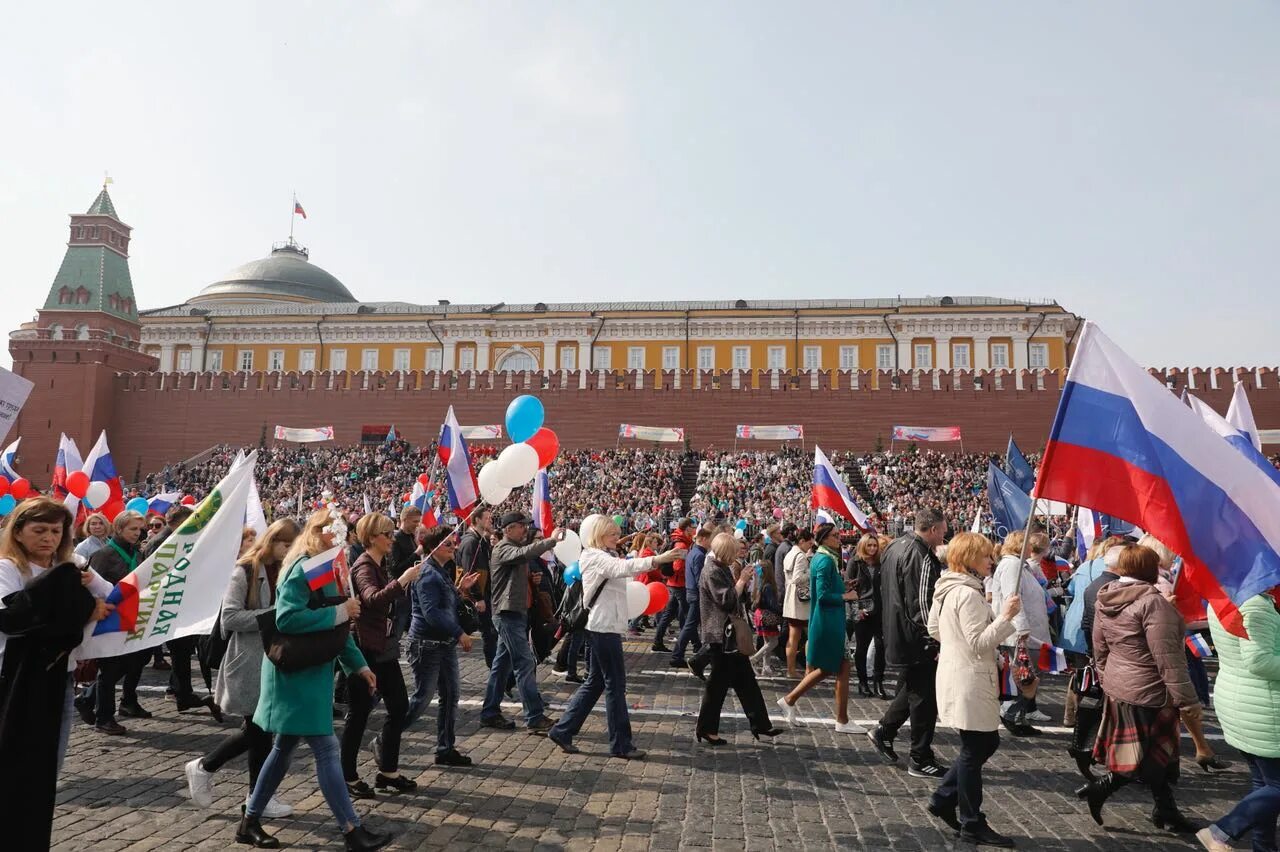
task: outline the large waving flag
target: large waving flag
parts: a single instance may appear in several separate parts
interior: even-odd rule
[[[422,512],[422,524],[424,528],[429,529],[438,525],[439,521],[435,507],[435,491],[427,491],[419,481],[415,481],[410,494],[410,503]]]
[[[542,468],[535,477],[531,497],[531,515],[534,527],[539,531],[542,536],[549,536],[554,529],[553,511],[550,496],[548,472]],[[544,562],[550,563],[554,557],[554,553],[548,552],[541,557]]]
[[[172,506],[180,502],[182,497],[182,492],[164,492],[148,498],[148,513],[153,513],[161,516],[165,515]]]
[[[239,550],[246,499],[257,453],[249,455],[247,463],[230,470],[180,527],[114,588],[106,599],[117,607],[104,621],[86,625],[85,638],[75,655],[87,659],[112,657],[150,648],[175,638],[209,633],[218,616],[221,602]]]
[[[827,508],[844,518],[862,531],[870,528],[867,517],[855,503],[842,479],[819,447],[815,444],[814,469],[811,502],[812,508]]]
[[[1134,520],[1183,557],[1185,579],[1212,605],[1223,624],[1236,635],[1245,635],[1237,604],[1280,584],[1280,514],[1277,510],[1277,487],[1270,477],[1206,427],[1201,419],[1137,364],[1092,323],[1086,321],[1064,389],[1036,484],[1036,496],[1095,507],[1099,511]]]
[[[988,499],[995,526],[994,531],[997,537],[1002,539],[1011,532],[1023,530],[1027,527],[1032,510],[1033,502],[1030,496],[1025,492],[993,462],[989,462],[987,482]]]
[[[16,457],[21,438],[19,437],[6,447],[0,455],[0,472],[11,481],[22,477],[13,466],[16,464]]]
[[[1103,537],[1104,533],[1100,516],[1091,509],[1081,506],[1078,511],[1076,522],[1076,534],[1078,558],[1082,562],[1095,542]]]
[[[1280,487],[1280,471],[1260,452],[1254,446],[1252,440],[1215,412],[1212,408],[1196,397],[1190,397],[1189,401],[1192,409],[1201,417],[1205,424],[1252,463],[1261,470]]]
[[[60,437],[59,446],[56,456],[51,491],[51,496],[55,499],[62,500],[74,518],[77,513],[80,501],[66,489],[67,474],[80,470],[83,466],[83,461],[75,441],[62,433]]]
[[[1261,452],[1262,446],[1260,434],[1243,384],[1236,383],[1225,420],[1234,428],[1250,440],[1255,450]]]
[[[251,477],[246,506],[245,525],[253,529],[258,536],[264,535],[268,527],[264,510],[256,483],[256,478]],[[239,450],[232,464],[232,468],[246,463],[247,457],[243,450]]]
[[[100,433],[97,441],[85,460],[82,470],[88,475],[90,482],[105,482],[110,490],[110,496],[103,505],[91,507],[95,511],[101,512],[111,522],[124,508],[123,488],[111,455],[105,430]]]
[[[478,485],[468,448],[451,405],[447,413],[445,422],[442,426],[437,451],[438,455],[445,467],[448,497],[451,509],[464,521],[478,500]]]
[[[1034,487],[1035,477],[1034,471],[1024,455],[1017,446],[1011,433],[1009,438],[1003,470],[1016,485],[1029,495]]]

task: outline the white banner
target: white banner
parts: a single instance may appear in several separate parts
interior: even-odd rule
[[[320,442],[334,439],[334,430],[332,426],[326,426],[314,428],[292,428],[276,425],[274,437],[278,440],[282,440],[301,443]]]
[[[736,438],[743,439],[778,440],[791,440],[804,439],[804,425],[737,425]]]
[[[32,382],[4,368],[0,368],[0,440],[4,439],[9,432],[19,412],[25,403],[33,387]]]
[[[462,437],[467,440],[480,440],[485,441],[500,440],[503,436],[503,430],[501,425],[482,425],[478,426],[460,426]]]
[[[1258,433],[1261,441],[1264,445],[1269,444],[1280,444],[1280,429],[1260,429]]]
[[[682,442],[684,438],[684,429],[677,427],[652,427],[629,424],[619,424],[619,438],[632,438],[643,441],[666,442]]]
[[[150,648],[177,637],[208,634],[216,620],[239,550],[248,496],[256,462],[256,451],[229,472],[195,508],[193,514],[146,559],[114,588],[107,600],[117,607],[102,623],[86,625],[85,639],[76,652],[78,658],[91,659],[110,657]]]

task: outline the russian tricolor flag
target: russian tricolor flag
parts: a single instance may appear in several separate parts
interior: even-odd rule
[[[116,632],[132,632],[136,626],[139,610],[139,590],[137,585],[138,579],[136,572],[131,572],[116,584],[105,598],[106,602],[114,605],[115,609],[94,627],[93,636]]]
[[[301,565],[309,587],[313,592],[331,582],[336,582],[338,574],[338,563],[344,547],[340,545],[308,559]]]
[[[1212,657],[1213,653],[1211,648],[1203,636],[1197,633],[1192,633],[1187,636],[1185,640],[1187,647],[1194,656],[1202,659]]]
[[[90,482],[104,482],[109,486],[110,496],[103,505],[91,507],[94,511],[100,512],[111,522],[124,508],[123,489],[108,446],[106,433],[103,431],[85,461],[82,470],[88,475]]]
[[[1245,635],[1237,604],[1280,584],[1280,485],[1206,427],[1198,415],[1180,402],[1090,322],[1086,323],[1065,385],[1037,480],[1036,497],[1092,506],[1095,510],[1135,521],[1183,557],[1185,578],[1214,608],[1221,622],[1235,635]]]
[[[1241,434],[1248,438],[1256,450],[1261,451],[1262,445],[1259,431],[1243,384],[1237,383],[1234,389],[1232,398],[1227,411],[1226,421]]]
[[[19,437],[4,449],[3,453],[0,453],[0,472],[11,481],[21,478],[21,476],[14,467],[16,463],[16,457],[21,438]]]
[[[820,448],[815,444],[814,469],[811,502],[813,508],[828,508],[847,520],[861,530],[867,530],[869,526],[868,519],[856,505],[843,481]]]
[[[63,501],[65,506],[75,515],[78,508],[79,499],[69,493],[66,487],[67,476],[70,472],[79,471],[83,465],[83,461],[75,441],[62,433],[60,437],[59,446],[56,456],[51,489],[51,496],[55,499]]]
[[[154,496],[148,499],[148,512],[164,516],[172,506],[180,501],[182,496],[181,492],[166,492]]]
[[[428,529],[437,526],[439,522],[434,505],[435,491],[426,491],[420,482],[415,482],[410,494],[410,504],[422,511],[422,525]]]
[[[1068,671],[1068,665],[1064,649],[1047,644],[1042,644],[1039,653],[1039,669],[1054,674],[1058,674]]]
[[[478,500],[478,484],[467,445],[451,405],[440,433],[437,450],[438,455],[445,467],[447,490],[451,509],[464,521]]]
[[[549,536],[554,529],[553,514],[549,489],[549,478],[546,469],[541,469],[535,477],[532,491],[531,514],[536,529],[544,536]]]
[[[835,519],[829,512],[819,507],[815,512],[814,528],[823,524],[835,524]]]
[[[1280,471],[1255,447],[1251,438],[1242,433],[1205,403],[1194,396],[1189,396],[1189,405],[1201,418],[1205,424],[1253,464],[1265,473],[1280,487]]]
[[[1096,541],[1102,538],[1104,534],[1101,524],[1101,518],[1091,509],[1084,507],[1080,507],[1077,514],[1076,529],[1077,548],[1079,560],[1083,561],[1086,557],[1088,551]]]

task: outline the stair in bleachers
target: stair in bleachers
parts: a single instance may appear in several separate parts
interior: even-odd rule
[[[680,495],[683,515],[687,517],[690,509],[691,500],[696,492],[697,481],[700,467],[700,458],[696,455],[687,455],[683,461],[682,466],[682,478]]]
[[[877,504],[873,494],[857,462],[851,462],[845,465],[844,473],[846,480],[850,485],[859,504],[873,517],[879,513],[880,508]]]

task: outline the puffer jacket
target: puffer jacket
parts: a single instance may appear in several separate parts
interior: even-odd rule
[[[1001,614],[994,618],[986,602],[982,582],[971,574],[945,571],[936,583],[928,618],[928,632],[940,645],[936,682],[936,694],[939,723],[958,730],[977,731],[996,731],[1000,728],[998,670],[995,652],[996,646],[1015,634],[1015,626]]]
[[[1219,659],[1219,670],[1214,693],[1214,706],[1226,740],[1232,746],[1260,757],[1280,758],[1280,614],[1270,596],[1260,595],[1248,600],[1239,607],[1249,639],[1242,639],[1227,632],[1210,608],[1209,625]]]
[[[1185,625],[1177,610],[1150,583],[1122,579],[1105,584],[1098,593],[1093,631],[1094,659],[1104,691],[1110,698],[1134,705],[1151,708],[1196,706],[1199,702],[1189,678],[1184,648]]]

